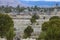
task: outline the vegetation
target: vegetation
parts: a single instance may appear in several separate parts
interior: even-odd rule
[[[0,12],[2,13],[3,12],[8,13],[12,12],[12,7],[8,6],[4,7],[6,6],[0,6]]]
[[[12,26],[6,35],[7,40],[13,40],[13,38],[15,35],[13,27]]]
[[[48,10],[45,8],[40,8],[41,7],[35,6],[29,7],[25,8],[27,7],[22,7],[19,5],[16,6],[18,7],[7,6],[9,5],[5,6],[0,6],[0,12],[8,13],[13,12],[17,12],[18,13],[22,12],[26,9],[29,11],[38,11],[43,12],[42,11],[41,9],[43,9],[45,13],[46,12],[47,12],[49,10],[50,12],[54,11],[54,8],[47,8],[49,9]],[[57,8],[60,9],[60,7]],[[41,10],[41,11],[40,11],[40,10]]]
[[[57,16],[53,16],[53,18],[52,16],[48,22],[44,22],[42,25],[42,34],[40,34],[39,38],[36,40],[43,40],[41,39],[46,40],[60,40],[60,20],[58,16],[56,17]],[[53,19],[53,20],[52,21],[52,19]]]
[[[39,19],[39,16],[35,14],[34,14],[30,20],[32,24],[35,23],[36,23],[36,19]]]
[[[12,11],[12,9],[11,8],[7,6],[7,7],[4,8],[4,12],[7,13],[13,12]]]
[[[33,32],[33,28],[30,26],[28,26],[24,31],[24,36],[22,37],[27,38],[29,38],[30,37],[32,32]]]
[[[54,8],[48,8],[48,9],[47,11],[47,8],[43,8],[37,6],[27,7],[28,8],[24,7],[20,7],[20,5],[17,5],[17,7],[7,6],[9,5],[5,6],[0,6],[0,12],[10,13],[10,12],[14,11],[19,13],[25,10],[26,9],[28,9],[28,11],[40,11],[41,9],[41,13],[42,12],[41,8],[42,9],[45,11],[43,12],[47,12],[49,9],[50,12],[54,11]],[[60,9],[60,7],[57,7],[57,9]],[[55,5],[58,6],[58,4]]]
[[[39,7],[35,6],[33,8],[34,11],[39,11],[41,9]]]
[[[32,18],[30,20],[32,24],[36,22],[36,19]]]
[[[32,11],[33,10],[29,7],[27,7],[28,11]]]
[[[33,32],[33,28],[30,26],[29,26],[24,30],[24,34],[23,37],[26,38],[30,37],[32,32]],[[36,23],[36,19],[39,19],[39,16],[35,14],[34,14],[30,20],[31,23],[33,23],[31,24]],[[37,23],[37,25],[38,25],[38,24]]]
[[[49,20],[51,20],[60,19],[60,17],[56,16],[51,17]]]
[[[0,37],[5,37],[8,39],[6,40],[11,40],[9,39],[13,40],[14,30],[14,25],[12,19],[9,15],[4,14],[0,14]],[[6,37],[8,36],[9,38]]]
[[[23,11],[24,11],[25,8],[24,7],[20,7],[19,4],[16,8],[16,11],[19,13]]]
[[[18,4],[17,7],[8,6],[8,4],[5,8],[5,6],[0,6],[0,10],[1,14],[2,12],[6,13],[15,12],[19,13],[23,11],[24,11],[25,8],[24,7],[20,7]]]

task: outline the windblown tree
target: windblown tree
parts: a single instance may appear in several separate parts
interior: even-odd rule
[[[12,19],[9,15],[5,14],[0,14],[0,37],[6,37],[7,40],[11,40],[9,39],[13,40],[14,32],[14,24]],[[9,38],[7,38],[8,35]]]

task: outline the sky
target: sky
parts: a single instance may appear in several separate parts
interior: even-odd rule
[[[17,6],[17,5],[24,6],[36,6],[34,5],[39,6],[45,6],[43,7],[47,6],[49,7],[50,6],[55,6],[56,2],[59,6],[60,4],[60,0],[0,0],[0,7],[2,5],[6,5]]]
[[[20,0],[23,1],[60,1],[60,0]]]
[[[56,6],[57,3],[60,7],[60,0],[20,0],[22,3],[30,6],[40,6],[45,7],[48,6],[46,7]]]

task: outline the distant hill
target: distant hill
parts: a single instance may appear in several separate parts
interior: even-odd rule
[[[0,6],[2,5],[6,6],[4,5],[15,6],[19,4],[20,4],[20,2],[16,0],[0,0]]]

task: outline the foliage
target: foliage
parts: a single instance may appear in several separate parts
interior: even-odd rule
[[[44,20],[46,17],[43,17]]]
[[[24,7],[20,7],[19,4],[16,8],[16,11],[19,13],[23,11],[24,11],[25,8]]]
[[[50,40],[48,39],[53,40],[60,40],[60,28],[59,30],[60,26],[60,20],[51,20],[49,23],[49,25],[46,31],[46,35],[47,34],[45,38],[45,39]]]
[[[60,19],[60,17],[56,16],[51,17],[49,20],[51,20]]]
[[[8,35],[12,35],[13,36],[12,34],[13,34],[13,32],[11,32],[12,34],[9,34],[10,32],[9,31],[11,31],[11,29],[13,29],[13,27],[14,26],[12,19],[9,15],[6,15],[6,14],[0,14],[0,35],[1,37],[6,37],[6,35],[8,33]],[[14,30],[12,30],[12,31],[14,31]],[[9,33],[8,32],[9,32]]]
[[[7,40],[13,40],[14,35],[15,37],[14,29],[11,27],[9,31],[7,32],[6,36]]]
[[[33,10],[29,7],[27,7],[28,11],[32,11]]]
[[[41,32],[39,36],[36,40],[41,40],[42,39],[43,40],[45,38],[46,34],[46,32]]]
[[[30,20],[32,24],[36,22],[36,19],[32,18]]]
[[[51,20],[49,20],[49,21],[45,22],[42,24],[42,32],[45,32],[46,34],[45,36],[43,36],[44,34],[40,34],[39,38],[45,39],[44,40],[60,40],[60,20],[59,17],[58,17],[55,19],[55,16],[51,18]],[[43,36],[43,37],[42,36]]]
[[[24,31],[24,38],[30,37],[32,32],[33,32],[33,30],[31,26],[28,26]]]
[[[42,31],[46,31],[48,27],[49,22],[48,24],[48,22],[44,22],[42,25]]]
[[[32,18],[37,19],[39,19],[39,16],[36,14],[35,13],[32,17]]]
[[[9,13],[12,12],[11,8],[7,7],[5,7],[4,10],[5,13]]]
[[[41,9],[39,7],[35,6],[33,8],[34,11],[39,11]]]
[[[39,16],[35,14],[34,14],[30,20],[32,24],[36,22],[36,19],[39,19]]]
[[[0,10],[1,14],[2,12],[6,13],[15,12],[19,13],[25,10],[25,7],[20,7],[18,4],[17,7],[7,6],[9,5],[5,6],[0,6]]]

